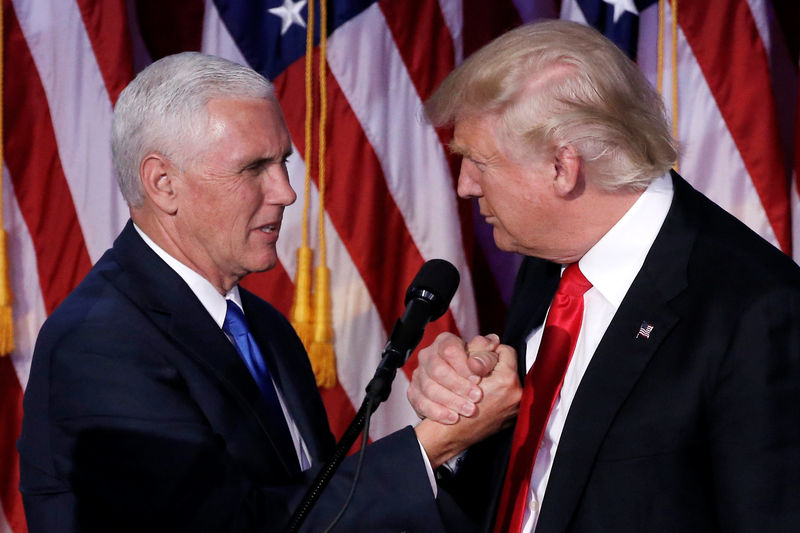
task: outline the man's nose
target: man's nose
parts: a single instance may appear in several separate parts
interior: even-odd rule
[[[472,198],[482,196],[482,191],[478,182],[473,175],[476,170],[472,164],[468,160],[464,159],[461,164],[457,186],[457,193],[460,198]]]

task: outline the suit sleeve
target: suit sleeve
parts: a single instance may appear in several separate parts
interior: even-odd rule
[[[309,485],[315,471],[296,478],[262,475],[259,479],[229,453],[228,442],[210,425],[178,370],[164,361],[134,328],[124,334],[110,336],[101,326],[77,329],[48,344],[47,333],[38,349],[26,411],[27,422],[20,445],[25,474],[22,485],[31,532],[86,531],[153,531],[232,532],[281,531]],[[341,531],[442,531],[442,526],[413,431],[409,427],[369,446],[356,494],[339,527]],[[338,511],[352,483],[353,461],[349,458],[329,486],[303,530],[320,532]]]
[[[709,419],[710,458],[721,530],[735,532],[794,530],[800,522],[800,367],[800,291],[794,289],[775,291],[760,295],[740,318],[724,362],[719,369],[711,396]]]

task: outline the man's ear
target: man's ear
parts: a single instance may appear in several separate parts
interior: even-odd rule
[[[572,197],[580,193],[584,185],[581,180],[581,173],[582,161],[576,149],[571,145],[567,144],[556,148],[553,158],[555,167],[554,188],[557,195],[564,198]]]
[[[176,169],[172,162],[161,154],[154,152],[146,156],[142,161],[140,167],[140,176],[145,194],[156,208],[171,216],[177,212],[177,194],[174,181]]]

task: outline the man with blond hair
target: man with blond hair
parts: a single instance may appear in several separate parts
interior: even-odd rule
[[[608,40],[591,28],[564,21],[552,21],[516,28],[478,51],[444,81],[425,108],[434,126],[455,125],[452,149],[463,157],[457,191],[462,198],[475,198],[501,249],[524,254],[502,342],[492,335],[466,343],[446,333],[422,353],[408,395],[419,415],[448,424],[480,413],[481,379],[506,365],[491,356],[491,350],[516,349],[523,392],[516,426],[473,446],[442,475],[441,485],[452,487],[463,507],[486,532],[712,532],[793,531],[800,520],[800,269],[795,263],[699,193],[671,169],[677,157],[660,98],[634,64]]]

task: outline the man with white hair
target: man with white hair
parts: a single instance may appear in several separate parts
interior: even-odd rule
[[[677,155],[660,98],[638,69],[615,45],[591,28],[565,21],[552,21],[516,28],[478,51],[448,77],[426,105],[433,125],[455,125],[452,149],[463,157],[457,194],[476,200],[500,248],[525,255],[516,284],[502,343],[490,335],[468,344],[446,333],[422,353],[408,395],[419,415],[450,424],[481,412],[469,395],[480,395],[479,379],[504,368],[486,350],[516,348],[523,392],[516,426],[472,447],[441,477],[485,532],[713,532],[793,531],[800,522],[800,275],[798,266],[671,171]]]
[[[90,531],[187,531],[230,532],[281,531],[319,468],[329,458],[334,442],[306,353],[287,320],[266,302],[237,285],[245,275],[276,266],[276,246],[284,209],[296,200],[285,169],[292,143],[271,84],[252,69],[215,57],[190,53],[162,58],[139,74],[120,96],[113,119],[112,150],[120,188],[130,208],[131,221],[77,289],[51,314],[39,334],[25,397],[22,435],[19,442],[22,494],[30,533]],[[433,422],[396,432],[369,447],[353,500],[339,525],[342,531],[443,531],[439,510],[423,455],[435,466],[472,442],[496,430],[515,410],[515,375],[508,373],[477,422],[444,428]],[[306,530],[321,531],[342,507],[352,483],[353,465],[346,461],[305,523]]]

